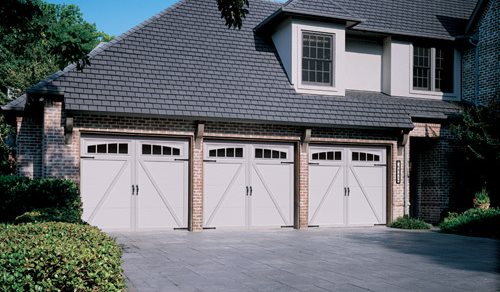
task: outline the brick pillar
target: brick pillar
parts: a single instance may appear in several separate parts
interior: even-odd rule
[[[195,232],[203,230],[203,137],[197,137],[192,145],[192,181],[191,216],[191,223],[190,230]]]
[[[308,229],[308,211],[309,179],[309,170],[308,143],[300,143],[298,148],[299,152],[298,159],[298,197],[297,195],[298,203],[298,226],[295,226],[299,229]]]
[[[17,117],[16,120],[17,125],[16,165],[16,171],[18,175],[34,178],[38,178],[42,176],[42,135],[43,135],[42,131],[43,127],[42,122],[42,109],[39,108],[34,109],[23,117]]]

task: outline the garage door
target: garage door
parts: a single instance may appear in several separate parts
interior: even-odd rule
[[[386,224],[386,150],[382,148],[356,148],[311,146],[309,160],[310,164],[309,215],[309,225],[363,225]]]
[[[294,175],[293,158],[293,145],[285,144],[211,143],[207,142],[204,146],[205,159],[204,166],[204,227],[219,227],[230,226],[237,227],[268,226],[293,226],[293,179]]]
[[[183,228],[187,227],[188,187],[188,145],[187,141],[172,140],[110,138],[89,137],[81,139],[81,193],[83,205],[83,219],[92,225],[107,229],[128,229]]]

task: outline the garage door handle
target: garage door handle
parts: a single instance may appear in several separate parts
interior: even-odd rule
[[[135,187],[136,186],[132,185],[132,195],[134,195],[135,191]]]
[[[246,186],[246,196],[249,196],[249,188],[250,187]]]
[[[250,195],[251,197],[253,193],[252,186],[250,186]]]
[[[349,198],[350,194],[350,187],[347,187],[347,195]]]
[[[136,196],[140,195],[139,194],[139,187],[140,186],[136,185]]]

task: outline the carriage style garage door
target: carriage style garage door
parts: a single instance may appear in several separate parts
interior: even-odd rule
[[[187,227],[188,189],[188,141],[178,140],[109,138],[87,137],[81,139],[81,190],[83,205],[83,219],[90,224],[106,229],[143,229]]]
[[[309,225],[363,225],[386,224],[386,150],[382,148],[356,148],[311,146],[309,155],[310,167],[309,212]]]
[[[204,227],[223,227],[233,226],[237,227],[268,226],[288,226],[293,225],[293,192],[294,188],[293,145],[287,144],[259,144],[237,143],[225,143],[207,142],[204,146]]]

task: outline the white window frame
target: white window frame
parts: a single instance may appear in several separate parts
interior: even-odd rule
[[[410,51],[409,58],[410,62],[409,71],[409,93],[415,95],[428,96],[433,98],[437,98],[441,97],[447,100],[459,100],[460,94],[460,56],[457,50],[453,49],[453,55],[452,92],[435,91],[435,52],[436,46],[430,46],[431,50],[431,66],[430,70],[431,80],[431,90],[414,89],[413,82],[414,73],[413,75],[414,55],[414,46],[419,46],[412,43],[410,45]]]
[[[292,69],[294,72],[293,84],[297,92],[308,94],[331,95],[345,95],[345,89],[343,85],[341,73],[345,48],[345,29],[342,25],[318,23],[319,22],[297,21],[293,23],[293,38],[292,55],[294,55]],[[332,80],[331,85],[325,85],[305,83],[302,82],[302,61],[303,41],[302,37],[304,32],[308,33],[328,35],[332,36]]]

